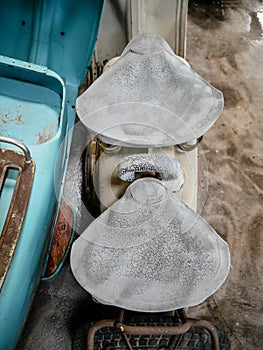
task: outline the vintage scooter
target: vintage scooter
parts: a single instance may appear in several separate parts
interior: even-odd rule
[[[14,349],[26,319],[34,294],[43,271],[45,280],[54,277],[61,267],[73,238],[74,214],[63,200],[62,195],[76,111],[75,104],[79,87],[86,73],[86,69],[91,59],[97,35],[104,1],[46,1],[42,0],[22,1],[0,1],[0,26],[1,30],[0,53],[0,180],[0,350]]]
[[[99,304],[111,306],[120,311],[118,316],[85,325],[76,335],[73,342],[73,349],[225,349],[229,349],[229,339],[221,328],[206,321],[188,319],[185,312],[188,307],[202,303],[220,287],[228,275],[230,264],[230,256],[227,244],[197,212],[198,169],[197,146],[202,136],[218,118],[223,108],[223,95],[193,71],[185,60],[175,54],[163,38],[156,34],[149,33],[136,36],[130,41],[119,58],[77,99],[77,114],[90,133],[90,137],[85,160],[86,204],[95,219],[73,244],[71,252],[71,267],[76,280]]]

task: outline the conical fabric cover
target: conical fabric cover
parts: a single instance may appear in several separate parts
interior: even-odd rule
[[[144,178],[135,181],[127,189],[123,197],[115,203],[95,220],[74,243],[71,252],[71,267],[74,275],[80,285],[102,303],[117,306],[130,310],[152,312],[161,312],[196,305],[202,302],[219,288],[229,273],[230,259],[228,246],[205,220],[177,199],[164,185],[161,181],[151,178]]]
[[[129,147],[159,147],[179,144],[193,140],[204,134],[212,125],[221,113],[223,106],[223,96],[221,92],[213,87],[199,75],[193,71],[183,59],[175,55],[164,39],[157,35],[150,33],[135,36],[125,49],[119,59],[94,82],[77,100],[77,114],[85,126],[105,142],[112,144],[118,144]]]

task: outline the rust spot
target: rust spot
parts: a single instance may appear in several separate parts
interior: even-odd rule
[[[73,228],[73,223],[74,217],[71,209],[62,199],[61,203],[60,210],[58,218],[54,231],[54,235],[52,241],[48,262],[45,274],[45,277],[48,277],[55,273],[60,264],[64,257],[66,252],[72,235]]]
[[[18,123],[21,123],[22,121],[22,115],[20,114],[16,116],[18,117],[16,119]]]
[[[38,138],[38,140],[37,144],[41,144],[46,142],[50,140],[53,136],[54,134],[52,129],[48,127],[44,127],[42,132],[37,134]]]
[[[65,231],[67,227],[67,223],[63,220],[64,221],[60,222],[59,226],[59,230],[61,231]]]
[[[25,124],[25,123],[22,119],[22,114],[18,114],[18,115],[14,117],[9,113],[5,113],[1,118],[2,123],[5,124],[9,124],[13,123],[20,124]]]

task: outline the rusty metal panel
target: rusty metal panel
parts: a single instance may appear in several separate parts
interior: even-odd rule
[[[0,192],[4,184],[5,174],[9,168],[13,168],[18,169],[18,174],[12,198],[0,238],[0,291],[3,285],[14,255],[17,243],[20,235],[28,204],[32,187],[35,169],[35,165],[33,161],[27,162],[24,156],[16,152],[10,150],[0,149]]]
[[[63,262],[69,250],[71,240],[73,235],[74,217],[72,210],[66,203],[63,198],[60,205],[60,209],[56,223],[54,231],[53,239],[52,240],[47,264],[44,276],[44,280],[55,276],[56,272],[60,269]]]

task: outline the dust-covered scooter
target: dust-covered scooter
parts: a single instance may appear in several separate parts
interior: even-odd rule
[[[73,274],[79,283],[99,305],[105,305],[112,317],[97,321],[96,317],[83,325],[74,336],[72,349],[229,349],[229,339],[222,328],[206,321],[189,319],[186,314],[187,308],[202,303],[222,285],[229,273],[230,259],[228,246],[214,230],[200,215],[200,194],[203,163],[200,159],[199,144],[203,135],[213,124],[221,113],[223,106],[223,95],[193,71],[184,57],[184,51],[179,49],[175,53],[161,36],[150,33],[136,36],[129,42],[121,55],[108,63],[103,74],[77,99],[77,114],[87,129],[90,139],[87,145],[84,161],[84,198],[86,206],[95,219],[74,243],[71,252],[71,266]],[[185,20],[180,25],[185,27]]]

